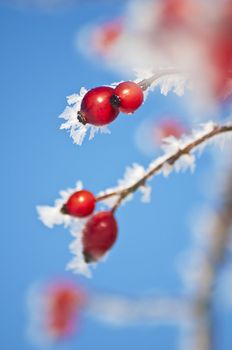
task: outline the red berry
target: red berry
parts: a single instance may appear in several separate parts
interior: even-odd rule
[[[68,284],[62,284],[54,287],[50,290],[48,295],[47,302],[47,306],[48,308],[45,322],[47,323],[48,331],[49,332],[58,337],[67,336],[74,332],[74,328],[77,316],[80,309],[84,303],[84,296],[74,285]]]
[[[127,114],[132,113],[142,105],[144,96],[143,96],[143,89],[137,84],[133,82],[129,81],[128,82],[124,82],[119,84],[115,89],[114,94],[118,97],[119,101],[119,110],[122,112]]]
[[[121,35],[123,29],[122,20],[118,18],[110,22],[106,23],[101,26],[99,26],[93,34],[91,43],[95,50],[99,53],[104,55],[105,54],[109,51]]]
[[[167,119],[163,119],[159,122],[155,124],[153,134],[155,138],[155,141],[158,141],[158,143],[162,143],[162,140],[171,136],[174,136],[175,138],[179,138],[187,131],[184,126],[184,125],[180,123],[177,119],[171,118],[165,118]]]
[[[90,192],[85,190],[81,190],[74,193],[70,196],[67,202],[62,209],[64,213],[68,214],[72,216],[81,217],[85,217],[89,215],[94,211],[95,207],[95,199],[94,195]]]
[[[119,109],[115,106],[111,104],[110,99],[114,93],[114,89],[110,87],[101,86],[103,87],[97,87],[87,92],[82,101],[81,105],[81,109],[78,115],[78,119],[83,123],[87,123],[92,124],[98,126],[102,126],[110,123],[116,118],[119,113]]]
[[[87,223],[84,229],[83,236],[83,252],[86,262],[96,261],[100,258],[112,247],[116,240],[117,236],[118,228],[117,223],[112,212],[110,211],[103,211],[94,215]]]

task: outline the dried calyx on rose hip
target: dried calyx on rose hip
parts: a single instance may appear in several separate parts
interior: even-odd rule
[[[96,261],[100,259],[105,253],[109,251],[117,239],[118,227],[114,214],[110,211],[103,211],[97,213],[90,218],[86,224],[85,228],[84,228],[82,241],[83,245],[83,254],[86,262],[88,263]]]
[[[96,200],[94,196],[91,192],[85,190],[81,190],[72,194],[68,199],[61,209],[62,214],[67,214],[75,217],[79,217],[82,218],[88,216],[93,213],[93,212],[95,208]]]
[[[143,102],[144,97],[142,89],[139,84],[131,81],[127,81],[119,84],[115,88],[103,86],[94,88],[88,91],[82,99],[80,111],[78,113],[77,117],[79,121],[83,124],[91,124],[97,126],[103,126],[108,124],[115,120],[119,113],[122,112],[128,114],[132,113],[140,107]]]

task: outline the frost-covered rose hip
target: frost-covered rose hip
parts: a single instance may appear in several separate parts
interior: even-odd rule
[[[90,90],[86,93],[82,100],[80,112],[78,114],[78,120],[84,124],[88,123],[94,125],[98,126],[102,126],[110,123],[116,118],[119,113],[119,109],[110,102],[111,97],[114,93],[114,89],[110,87],[103,86],[97,87]]]
[[[127,114],[135,112],[138,108],[142,105],[144,97],[142,88],[136,83],[131,81],[127,81],[129,82],[123,82],[118,85],[117,86],[114,91],[115,103],[112,103],[118,107],[120,111]],[[112,97],[111,102],[113,99]]]
[[[96,201],[94,195],[90,192],[85,190],[81,190],[76,192],[71,195],[66,203],[62,208],[62,212],[69,215],[77,217],[85,217],[89,215],[94,211],[95,207],[95,203]]]
[[[86,262],[96,261],[102,257],[114,244],[117,238],[118,226],[113,214],[111,211],[103,211],[96,214],[90,218],[85,227],[83,233],[83,252]]]

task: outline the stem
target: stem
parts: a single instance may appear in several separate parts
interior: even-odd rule
[[[178,159],[182,156],[186,154],[190,154],[190,152],[195,150],[198,146],[202,144],[206,141],[220,134],[232,131],[232,125],[215,125],[213,130],[193,141],[189,142],[186,146],[179,150],[175,153],[167,156],[166,158],[162,158],[160,162],[150,169],[147,170],[144,176],[133,184],[123,189],[113,191],[102,195],[97,197],[96,200],[99,201],[115,196],[119,197],[115,205],[112,209],[114,213],[126,197],[134,192],[141,187],[145,186],[146,182],[158,172],[160,171],[165,164],[174,165]]]

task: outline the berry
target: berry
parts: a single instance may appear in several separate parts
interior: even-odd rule
[[[94,48],[97,52],[97,53],[104,54],[102,55],[107,54],[114,44],[116,43],[120,36],[122,32],[123,28],[121,19],[118,18],[110,22],[104,24],[100,27],[96,28],[96,30],[93,34],[91,43]]]
[[[95,207],[95,199],[94,195],[90,192],[85,190],[81,190],[72,194],[69,198],[66,204],[63,206],[62,211],[63,213],[68,214],[72,216],[79,217],[85,217],[89,215],[94,211]]]
[[[144,99],[142,88],[137,84],[133,82],[129,81],[128,82],[124,82],[119,84],[115,89],[114,92],[114,97],[115,95],[118,99],[118,107],[121,112],[128,114],[132,113],[140,107],[143,102],[143,97]]]
[[[74,332],[77,315],[84,302],[84,296],[74,285],[70,284],[60,284],[50,289],[47,298],[47,304],[48,308],[45,321],[47,324],[49,334],[50,332],[53,336],[60,337],[67,336]]]
[[[83,98],[80,111],[78,114],[78,120],[84,124],[88,123],[94,125],[98,126],[102,126],[110,123],[116,118],[119,113],[119,109],[115,106],[110,103],[110,99],[114,93],[114,89],[110,87],[101,86],[103,87],[98,87],[94,88],[87,92]]]
[[[153,132],[153,136],[155,137],[155,141],[161,144],[163,139],[173,136],[176,138],[180,138],[187,130],[185,128],[177,119],[171,118],[165,118],[156,123],[155,124]]]
[[[110,211],[103,211],[96,214],[91,218],[90,218],[85,227],[83,233],[83,252],[86,262],[90,262],[99,260],[113,245],[116,241],[117,235],[118,230],[117,223],[112,212]]]

